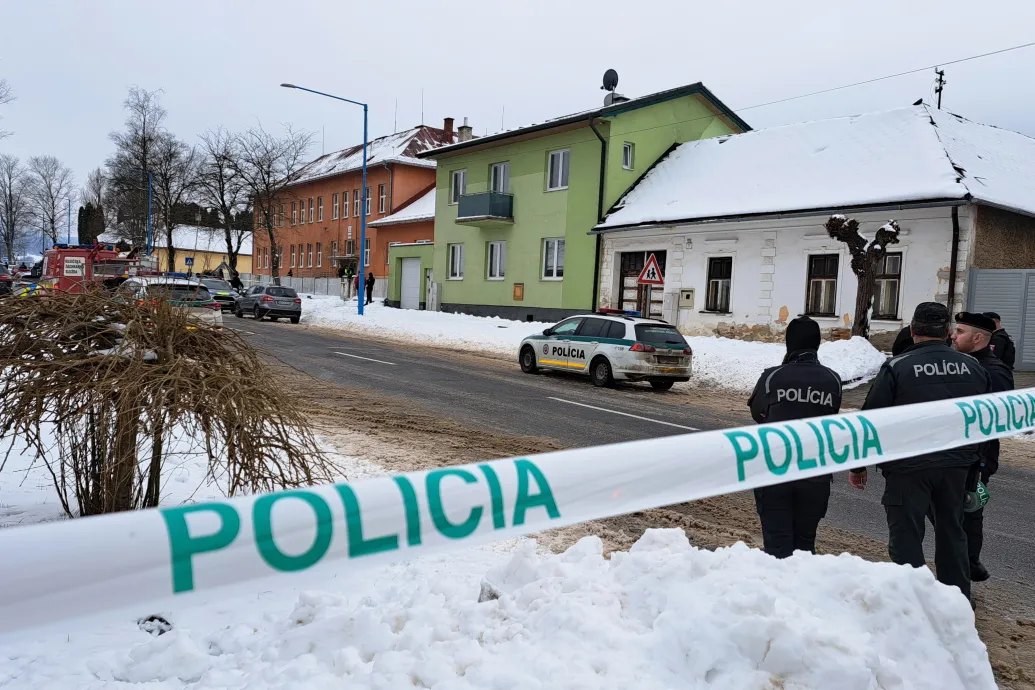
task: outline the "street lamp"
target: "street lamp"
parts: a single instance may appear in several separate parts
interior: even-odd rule
[[[365,287],[365,247],[366,217],[368,212],[367,181],[368,126],[368,105],[364,103],[303,87],[288,83],[281,83],[281,87],[306,91],[315,94],[363,107],[363,136],[362,159],[362,186],[361,223],[359,243],[359,282],[360,288],[357,297],[359,315],[364,315],[364,303],[363,294]]]

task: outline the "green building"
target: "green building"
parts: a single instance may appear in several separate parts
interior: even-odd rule
[[[609,208],[677,143],[746,131],[751,128],[699,82],[635,99],[612,96],[608,106],[481,138],[472,138],[418,155],[437,162],[434,251],[432,277],[440,310],[523,320],[551,321],[595,308],[600,237],[588,235]]]

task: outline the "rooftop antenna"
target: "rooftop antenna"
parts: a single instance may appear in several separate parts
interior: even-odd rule
[[[942,104],[942,93],[946,82],[944,78],[945,72],[943,69],[935,68],[936,80],[935,92],[937,95],[937,109],[941,110]]]
[[[608,92],[604,100],[604,105],[607,106],[622,98],[621,96],[615,93],[618,83],[618,74],[616,70],[612,69],[607,69],[603,76],[603,83],[601,89]]]

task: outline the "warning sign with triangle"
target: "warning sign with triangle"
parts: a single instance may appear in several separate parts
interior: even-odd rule
[[[658,262],[653,252],[647,260],[637,280],[637,284],[645,285],[664,286],[664,278]]]

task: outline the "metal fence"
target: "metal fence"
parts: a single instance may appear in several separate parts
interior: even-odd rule
[[[280,284],[294,289],[299,293],[332,296],[340,296],[342,292],[341,280],[335,277],[331,278],[303,277],[292,277],[280,276]],[[269,283],[272,278],[268,275],[257,275],[241,273],[240,276],[242,281],[247,287],[259,283]],[[375,282],[373,297],[379,299],[387,297],[387,280],[379,279]]]

